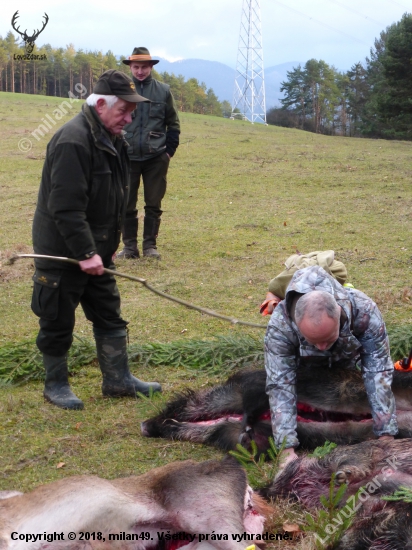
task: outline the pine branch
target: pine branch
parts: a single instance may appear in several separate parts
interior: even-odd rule
[[[245,468],[249,483],[253,489],[257,489],[267,486],[271,483],[278,472],[280,465],[281,453],[285,448],[285,441],[282,445],[280,449],[276,448],[272,437],[269,437],[269,443],[270,447],[266,453],[271,462],[267,462],[265,453],[259,453],[257,446],[255,441],[251,440],[251,450],[249,451],[239,444],[236,447],[237,451],[229,451],[229,453],[236,458],[241,465]]]
[[[328,454],[337,446],[336,443],[326,441],[323,446],[316,447],[312,453],[308,454],[308,457],[313,458],[322,458]]]
[[[168,365],[174,367],[184,367],[188,369],[210,373],[228,374],[236,368],[263,366],[263,341],[249,336],[219,336],[214,339],[208,340],[193,340],[177,341],[169,343],[131,344],[128,349],[128,353],[130,362],[146,366]],[[44,379],[44,371],[41,354],[37,348],[34,340],[28,340],[15,344],[10,344],[0,347],[0,381],[4,384],[26,383],[31,380]],[[69,354],[69,370],[71,374],[76,374],[85,366],[91,364],[96,358],[96,354],[94,342],[76,336]]]
[[[247,367],[263,367],[264,361],[263,342],[261,338],[246,335],[236,336],[228,335],[206,340],[185,340],[166,343],[131,344],[128,349],[129,358],[131,362],[146,366],[167,365],[173,367],[184,367],[190,370],[201,371],[211,374],[229,375],[235,369]],[[8,384],[24,383],[30,380],[44,379],[44,372],[41,356],[34,339],[5,345],[0,348],[0,382]],[[83,367],[92,363],[96,358],[94,342],[76,336],[69,354],[69,369],[72,375],[78,373]],[[394,361],[407,357],[412,347],[412,334],[411,325],[388,327],[392,357]]]
[[[410,503],[412,502],[412,489],[407,487],[402,487],[402,486],[391,495],[383,496],[382,495],[381,500],[390,501],[401,501],[405,502]]]

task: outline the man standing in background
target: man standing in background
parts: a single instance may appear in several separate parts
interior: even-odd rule
[[[156,244],[162,214],[161,202],[165,194],[167,182],[166,178],[170,159],[174,154],[179,144],[180,124],[176,107],[169,86],[153,78],[151,74],[153,67],[159,60],[152,59],[148,49],[144,47],[135,47],[130,58],[122,62],[130,67],[137,92],[142,96],[149,99],[150,103],[140,103],[132,116],[132,122],[125,127],[126,139],[129,144],[128,153],[131,162],[130,187],[126,216],[122,232],[124,248],[116,257],[130,259],[140,258],[137,241],[138,223],[137,198],[141,177],[143,181],[145,208],[143,232],[143,256],[161,259]]]

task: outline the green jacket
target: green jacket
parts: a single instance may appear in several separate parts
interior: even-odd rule
[[[150,102],[142,102],[137,104],[137,108],[132,114],[132,122],[124,127],[126,140],[129,144],[128,151],[130,160],[135,161],[147,160],[166,152],[172,157],[179,145],[180,123],[177,110],[169,85],[155,80],[151,75],[143,81],[133,78],[137,93],[150,100]]]
[[[118,246],[121,234],[121,228],[126,208],[129,180],[129,162],[123,137],[114,136],[106,131],[94,109],[85,104],[81,112],[59,129],[48,144],[33,224],[33,244],[35,253],[58,256],[66,256],[79,260],[90,258],[96,253],[100,255],[106,268],[110,265],[111,258]],[[36,266],[41,269],[60,268],[70,268],[70,264],[58,264],[54,261],[36,260]]]

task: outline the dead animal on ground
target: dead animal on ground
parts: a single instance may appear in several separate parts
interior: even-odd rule
[[[94,476],[81,476],[69,477],[41,486],[26,494],[9,491],[0,496],[0,550],[173,550],[180,548],[187,550],[243,550],[252,543],[240,538],[245,533],[262,535],[265,514],[270,509],[263,499],[254,493],[248,485],[245,472],[233,458],[227,457],[221,461],[214,460],[198,463],[191,461],[176,462],[152,470],[143,475],[111,480],[107,480]],[[58,534],[57,540],[44,540],[44,535]],[[202,539],[201,534],[208,534],[208,539]]]
[[[320,495],[328,498],[331,479],[334,473],[336,485],[347,484],[347,489],[340,506],[341,511],[335,521],[339,523],[349,516],[352,510],[356,510],[355,519],[333,550],[403,550],[412,548],[412,504],[402,501],[385,501],[380,497],[392,494],[403,486],[412,490],[412,439],[384,440],[367,441],[351,446],[340,446],[324,457],[319,459],[304,456],[290,463],[276,477],[272,485],[262,492],[267,497],[292,497],[299,500],[305,507],[311,509],[320,507]],[[336,526],[334,522],[328,531],[333,531]]]
[[[235,449],[238,442],[248,447],[252,438],[261,453],[268,449],[268,439],[272,434],[268,398],[265,391],[266,375],[264,370],[251,371],[240,371],[228,379],[224,384],[200,391],[186,390],[166,405],[160,414],[143,422],[141,426],[142,434],[148,437],[157,437],[201,443],[214,446],[225,451]],[[352,369],[335,369],[311,366],[299,368],[297,374],[297,434],[302,449],[313,449],[329,441],[339,444],[352,444],[375,438],[369,405],[360,370]],[[395,371],[392,387],[396,402],[399,431],[398,438],[412,437],[412,372]]]

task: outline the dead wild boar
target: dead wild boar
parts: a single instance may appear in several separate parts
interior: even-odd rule
[[[26,494],[5,495],[0,501],[0,550],[162,550],[204,550],[214,548],[224,550],[244,550],[250,543],[241,542],[243,533],[262,534],[264,518],[269,506],[248,487],[245,472],[233,458],[227,457],[221,461],[211,460],[201,463],[196,463],[190,460],[172,463],[152,470],[143,475],[111,480],[89,475],[69,477],[41,486]]]
[[[382,500],[382,496],[391,494],[402,486],[412,489],[412,439],[382,440],[367,441],[351,446],[339,446],[322,459],[303,457],[290,463],[276,477],[270,487],[262,491],[265,497],[294,497],[309,509],[320,507],[320,495],[328,496],[331,478],[335,473],[335,485],[346,483],[347,489],[341,504],[340,514],[329,528],[329,533],[335,529],[337,524],[349,515],[351,511],[356,510],[355,520],[334,549],[339,550],[403,550],[412,548],[412,504],[401,501],[394,502]],[[354,497],[359,489],[358,499]]]
[[[240,371],[228,379],[226,383],[212,388],[198,391],[187,390],[168,403],[160,414],[143,422],[141,426],[142,434],[148,437],[158,437],[195,442],[214,446],[225,451],[234,449],[239,442],[248,447],[252,438],[262,453],[268,448],[268,439],[272,434],[268,398],[265,391],[266,375],[264,370]],[[360,371],[353,369],[337,369],[311,366],[299,368],[297,373],[298,415],[297,430],[301,448],[311,449],[324,444],[327,440],[341,444],[353,444],[374,438],[370,408]],[[412,437],[412,372],[394,371],[392,388],[396,401],[399,430],[398,438]]]

